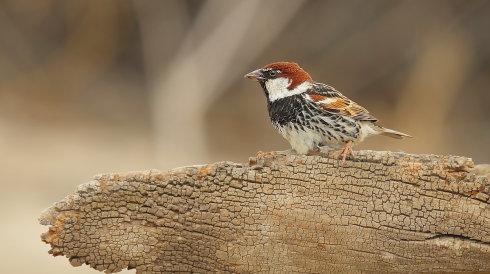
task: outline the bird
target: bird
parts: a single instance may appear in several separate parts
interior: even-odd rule
[[[363,107],[346,97],[331,85],[315,82],[307,72],[296,63],[292,62],[275,62],[246,74],[245,78],[256,80],[260,85],[266,97],[269,116],[273,126],[290,144],[292,148],[296,153],[304,155],[321,155],[321,146],[329,150],[339,150],[339,158],[344,163],[349,155],[354,157],[352,147],[362,142],[367,136],[382,135],[398,139],[413,136],[381,126],[376,118]]]

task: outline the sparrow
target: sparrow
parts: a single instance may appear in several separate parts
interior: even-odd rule
[[[321,146],[331,150],[340,150],[339,156],[344,163],[348,155],[353,156],[352,146],[361,142],[368,136],[377,135],[382,135],[394,138],[401,139],[410,135],[381,126],[376,118],[363,107],[349,99],[338,91],[332,86],[314,81],[309,74],[296,63],[290,62],[275,62],[246,74],[245,78],[256,80],[261,86],[266,97],[269,116],[272,124],[290,144],[293,150],[299,154],[312,155],[319,155]]]

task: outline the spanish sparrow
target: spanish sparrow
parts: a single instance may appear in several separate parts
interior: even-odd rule
[[[276,62],[246,74],[246,78],[258,80],[267,98],[268,112],[273,125],[298,154],[318,154],[322,145],[332,149],[342,149],[340,155],[343,162],[349,154],[352,155],[352,146],[370,135],[383,135],[399,139],[406,137],[411,137],[410,135],[380,126],[377,119],[364,108],[343,95],[332,86],[314,82],[308,73],[295,63],[287,62]]]

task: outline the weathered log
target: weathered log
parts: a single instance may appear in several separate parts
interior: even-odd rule
[[[67,256],[74,267],[86,263],[99,271],[116,272],[125,268],[136,268],[138,273],[176,272],[349,272],[490,271],[490,185],[488,168],[475,168],[471,159],[453,156],[419,155],[389,152],[356,151],[356,159],[342,164],[331,155],[315,156],[297,156],[286,152],[260,153],[247,164],[226,162],[181,168],[166,172],[154,171],[100,175],[45,211],[40,218],[41,225],[49,225],[49,231],[42,235],[42,240],[51,245],[50,254]]]

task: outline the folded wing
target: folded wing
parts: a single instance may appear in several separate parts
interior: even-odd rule
[[[332,113],[350,117],[356,120],[361,121],[370,121],[375,122],[378,120],[373,116],[364,108],[346,97],[339,92],[333,87],[328,85],[319,83],[315,83],[315,84],[311,89],[307,91],[306,96],[307,99],[312,101],[317,104],[326,111]]]

